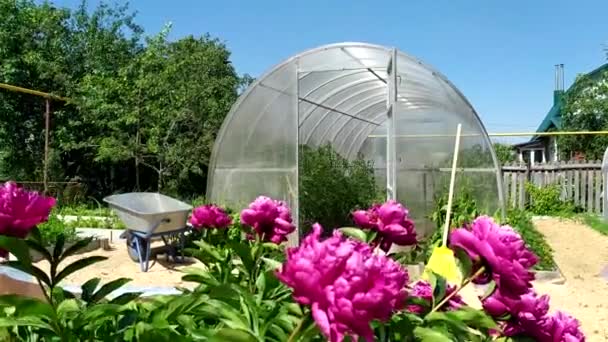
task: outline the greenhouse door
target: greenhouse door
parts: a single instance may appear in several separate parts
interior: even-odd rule
[[[396,107],[398,87],[397,86],[397,50],[392,48],[390,58],[388,63],[387,70],[388,77],[387,84],[388,93],[387,100],[387,114],[388,118],[387,123],[387,137],[386,141],[387,147],[386,149],[387,153],[386,163],[387,181],[386,187],[387,193],[387,200],[397,200],[397,182],[396,178],[397,172],[397,157],[395,139],[395,118],[397,114],[397,105]]]

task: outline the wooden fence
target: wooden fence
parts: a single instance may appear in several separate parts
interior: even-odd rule
[[[570,201],[581,207],[587,212],[599,214],[603,214],[603,178],[601,170],[601,161],[572,161],[567,162],[546,163],[530,166],[523,164],[506,165],[502,167],[503,183],[505,191],[505,198],[511,206],[523,208],[526,203],[528,195],[525,190],[525,183],[529,182],[541,187],[552,184],[558,184],[561,188],[561,200]]]

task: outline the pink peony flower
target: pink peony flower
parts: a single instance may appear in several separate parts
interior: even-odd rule
[[[286,261],[277,276],[282,282],[293,289],[293,296],[298,303],[311,306],[313,317],[321,332],[332,342],[342,341],[345,336],[361,337],[368,341],[374,341],[374,334],[369,322],[376,320],[387,321],[395,311],[403,307],[407,294],[405,288],[408,281],[408,274],[398,263],[382,255],[374,254],[369,245],[345,238],[336,230],[331,238],[320,241],[322,229],[320,225],[314,224],[312,233],[307,236],[299,247],[288,249]]]
[[[221,208],[217,206],[208,204],[208,205],[199,206],[193,210],[192,215],[190,219],[192,226],[198,229],[205,228],[225,228],[229,226],[232,222],[231,217]]]
[[[490,217],[483,216],[476,219],[469,228],[459,228],[450,233],[450,248],[459,248],[465,251],[473,261],[476,268],[485,267],[486,274],[478,279],[478,283],[489,283],[490,278],[494,279],[498,287],[503,295],[515,299],[524,294],[532,287],[531,281],[534,280],[534,275],[529,269],[538,262],[538,258],[526,248],[524,241],[511,227],[497,225]]]
[[[250,204],[248,208],[241,211],[241,222],[246,225],[251,226],[260,237],[265,241],[270,241],[277,244],[287,241],[287,236],[291,233],[295,231],[295,226],[292,221],[291,213],[287,205],[283,202],[274,200],[268,197],[263,196],[259,196],[255,201]]]
[[[567,314],[559,311],[548,318],[548,323],[546,326],[546,334],[550,337],[539,341],[564,342],[585,342],[585,336],[581,330],[579,321]]]
[[[15,237],[24,239],[35,226],[47,220],[52,208],[57,202],[54,198],[40,195],[36,192],[31,192],[19,187],[13,182],[5,182],[0,189],[0,235]],[[8,253],[4,250],[0,250],[0,257],[7,257]]]
[[[362,228],[375,230],[379,233],[375,243],[380,245],[380,247],[383,251],[388,252],[393,244],[404,246],[413,245],[417,243],[415,227],[413,222],[408,216],[408,210],[393,199],[381,205],[376,204],[366,211],[360,210],[353,212],[353,219],[356,225]]]
[[[517,299],[513,299],[503,295],[497,290],[489,297],[482,302],[483,310],[490,315],[499,319],[506,319],[503,324],[503,331],[505,336],[519,336],[523,335],[542,339],[546,332],[546,325],[548,321],[547,314],[549,310],[549,297],[545,295],[539,297],[531,288],[528,292]]]
[[[428,302],[429,308],[432,303],[433,297],[433,293],[431,285],[425,281],[418,281],[414,286],[411,293],[410,292],[410,297],[415,297],[420,298]],[[456,294],[448,301],[446,306],[441,308],[440,311],[446,311],[457,310],[461,307],[466,305],[462,298],[459,294]],[[413,313],[420,314],[424,314],[426,309],[422,306],[417,304],[412,304],[407,306],[407,310]],[[448,285],[446,292],[446,296],[451,294],[456,290],[456,286]]]

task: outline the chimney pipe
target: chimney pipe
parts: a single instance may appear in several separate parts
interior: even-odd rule
[[[553,90],[557,91],[559,87],[559,64],[555,64],[555,76],[554,74],[555,79],[554,88]]]
[[[564,89],[564,64],[556,64],[555,67],[555,91],[563,91]]]
[[[563,91],[564,91],[565,87],[564,86],[564,64],[560,64],[560,90]]]

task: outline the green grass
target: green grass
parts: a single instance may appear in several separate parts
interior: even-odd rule
[[[602,217],[597,215],[589,214],[581,214],[577,215],[576,219],[581,222],[600,233],[604,235],[608,235],[608,222],[604,221]]]

